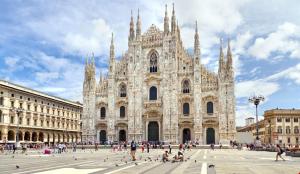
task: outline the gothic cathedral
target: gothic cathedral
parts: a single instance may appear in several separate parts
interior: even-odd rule
[[[175,11],[173,6],[171,21],[170,23],[166,7],[163,32],[153,24],[144,34],[141,30],[141,19],[138,13],[136,25],[131,14],[128,42],[128,50],[118,61],[115,57],[113,35],[111,41],[108,75],[104,76],[100,75],[100,79],[97,84],[95,77],[95,64],[93,58],[86,62],[83,89],[82,141],[88,142],[127,141],[135,140],[141,143],[141,141],[182,143],[188,141],[195,141],[200,144],[225,143],[235,139],[235,110],[234,77],[231,49],[229,43],[225,60],[221,42],[218,73],[211,72],[201,64],[201,54],[197,23],[195,29],[193,54],[188,53],[183,46],[179,27],[176,21]]]

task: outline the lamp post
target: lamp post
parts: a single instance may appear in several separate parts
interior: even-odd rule
[[[254,104],[256,108],[256,140],[259,140],[258,133],[258,110],[257,112],[258,108],[258,106],[262,100],[263,102],[265,98],[261,95],[258,96],[254,96],[249,98],[248,100],[249,102]]]
[[[16,147],[17,149],[19,146],[19,124],[20,120],[19,117],[21,112],[22,114],[23,110],[22,108],[15,108],[13,110],[16,112],[17,116],[17,125],[16,140],[16,145],[15,143]]]

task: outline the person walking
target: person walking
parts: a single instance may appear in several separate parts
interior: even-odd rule
[[[146,146],[147,148],[147,153],[149,153],[150,145],[148,141]]]
[[[135,144],[134,140],[132,140],[131,145],[131,153],[132,161],[136,161],[135,152],[136,154],[136,142]]]
[[[276,160],[274,161],[278,161],[278,157],[279,157],[284,161],[286,160],[280,155],[282,155],[284,151],[283,150],[280,146],[281,145],[277,144],[276,149],[277,153],[276,156]]]
[[[172,148],[171,144],[170,142],[168,146],[169,148],[169,154],[171,154]]]
[[[13,155],[15,153],[16,149],[16,145],[14,143],[12,146],[13,151]]]

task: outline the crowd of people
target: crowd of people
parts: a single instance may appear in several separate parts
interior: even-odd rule
[[[132,140],[129,144],[127,141],[117,143],[112,143],[108,145],[105,145],[105,148],[109,148],[109,145],[113,152],[122,151],[126,151],[127,153],[128,148],[126,147],[130,146],[130,154],[132,161],[136,161],[136,152],[139,148],[142,153],[149,153],[151,149],[163,149],[162,160],[164,162],[170,161],[175,162],[184,160],[184,153],[186,150],[190,150],[198,145],[195,142],[189,141],[183,144],[178,144],[178,152],[173,155],[173,157],[169,156],[172,154],[172,148],[177,149],[176,145],[169,143],[168,144],[161,142],[146,142],[146,141],[138,143]],[[81,149],[84,150],[86,146],[94,147],[96,152],[100,145],[96,143],[58,143],[49,145],[47,144],[33,144],[21,144],[21,148],[17,148],[22,150],[22,153],[26,153],[27,149],[34,150],[42,150],[46,154],[55,153],[59,154],[67,152],[77,152],[77,146],[81,145]],[[282,156],[283,153],[287,151],[291,151],[294,149],[299,149],[299,145],[291,146],[293,145],[287,145],[283,144],[282,148],[279,144],[274,145],[272,144],[262,144],[259,148],[263,150],[267,150],[276,152],[276,162],[280,157],[282,160],[286,160]],[[244,143],[238,143],[235,141],[230,141],[230,147],[234,149],[243,150],[241,149],[248,150],[257,150],[258,148],[254,143],[248,144]],[[16,145],[13,143],[8,144],[0,144],[0,153],[8,152],[14,154],[17,149]],[[210,148],[215,151],[215,144],[210,144]],[[223,146],[220,142],[218,145],[219,149],[222,149]]]

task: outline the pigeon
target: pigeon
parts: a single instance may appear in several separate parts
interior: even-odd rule
[[[106,162],[105,158],[104,161],[105,162]]]
[[[124,162],[127,164],[127,161]]]
[[[120,165],[116,164],[114,165],[117,167]]]
[[[195,164],[197,162],[195,159]]]
[[[18,170],[20,168],[17,164],[16,167]]]
[[[145,161],[147,161],[146,158]]]
[[[77,158],[74,159],[77,160]]]
[[[138,163],[135,163],[135,165],[138,165]]]

